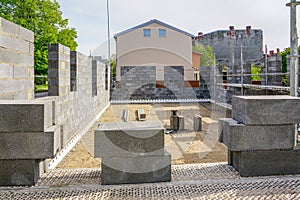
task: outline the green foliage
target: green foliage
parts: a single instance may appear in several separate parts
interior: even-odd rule
[[[48,85],[46,84],[42,85],[35,85],[35,89],[34,92],[37,93],[44,92],[48,91]]]
[[[110,59],[109,64],[111,67],[112,78],[115,78],[116,76],[116,55],[114,54],[112,54]]]
[[[215,62],[214,64],[214,54],[211,46],[207,46],[200,43],[198,43],[193,46],[193,51],[195,51],[201,53],[200,66],[214,66]]]
[[[63,19],[62,14],[60,10],[60,6],[56,0],[21,0],[23,1],[15,0],[1,0],[0,5],[0,16],[7,19],[28,29],[35,33],[35,38],[34,42],[35,48],[34,54],[35,60],[35,74],[42,75],[47,74],[48,68],[48,44],[53,43],[60,43],[63,45],[70,47],[71,50],[75,50],[78,45],[75,40],[77,37],[77,31],[73,28],[68,28],[68,19]]]
[[[287,56],[290,55],[290,48],[286,48],[282,53],[281,51],[282,63],[282,72],[285,73],[287,72]],[[299,45],[298,49],[299,55],[300,53],[300,47]]]
[[[251,68],[252,80],[255,81],[260,81],[262,80],[261,76],[255,75],[256,74],[261,74],[261,66],[257,66],[253,64],[252,63]]]

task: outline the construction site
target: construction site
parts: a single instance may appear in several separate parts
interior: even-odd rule
[[[114,38],[118,41],[116,77],[111,77],[112,69],[91,56],[87,56],[61,44],[48,44],[48,92],[34,95],[34,36],[33,32],[0,17],[0,136],[0,199],[187,199],[300,199],[300,133],[299,61],[296,29],[291,30],[291,53],[287,58],[287,69],[284,69],[280,49],[269,51],[263,48],[263,30],[249,27],[238,29],[231,25],[228,30],[220,30],[205,34],[200,32],[195,36],[156,19],[149,21],[116,34]],[[210,66],[200,66],[201,53],[192,52],[192,47],[200,44],[210,46],[214,53],[214,64]],[[295,12],[298,2],[290,1],[291,13]],[[291,15],[292,22],[296,23],[296,15]]]

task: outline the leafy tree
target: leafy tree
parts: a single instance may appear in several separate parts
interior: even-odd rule
[[[281,51],[282,61],[282,72],[285,73],[287,72],[287,56],[291,55],[290,54],[290,48],[286,48],[282,53]],[[282,80],[283,85],[285,86],[289,85],[287,83],[287,76],[285,75],[283,75]],[[300,53],[300,47],[299,45],[298,49],[299,55]]]
[[[201,66],[213,66],[214,64],[214,54],[211,46],[207,45],[209,46],[204,45],[200,43],[198,43],[193,46],[193,51],[194,51],[198,52],[202,54],[201,56],[200,63]]]
[[[35,74],[42,75],[47,74],[48,62],[48,44],[53,43],[60,43],[63,45],[70,47],[71,50],[75,50],[78,45],[75,40],[77,37],[77,33],[75,29],[68,27],[68,19],[63,19],[62,14],[59,3],[55,0],[0,0],[0,16],[24,27],[34,32],[35,34],[35,38],[34,42],[35,48],[34,54],[35,58],[34,62],[35,66]]]
[[[109,59],[109,64],[111,67],[112,78],[115,78],[116,76],[116,55],[114,54],[112,54],[110,60]]]
[[[256,66],[255,64],[251,64],[251,74],[253,75],[252,78],[253,81],[260,81],[262,80],[261,76],[257,75],[260,74],[261,74],[261,66]]]

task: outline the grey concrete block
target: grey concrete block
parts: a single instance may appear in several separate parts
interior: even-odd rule
[[[202,117],[199,115],[195,115],[193,119],[193,130],[197,132],[200,131],[202,131]]]
[[[32,55],[26,54],[22,54],[12,51],[14,50],[9,50],[2,48],[0,48],[0,59],[2,63],[6,63],[18,65],[27,66],[34,66],[34,58]]]
[[[33,133],[0,133],[0,159],[44,159],[53,158],[58,148],[54,142],[56,137],[54,132],[35,132]],[[60,134],[57,131],[56,134]]]
[[[9,132],[7,133],[16,132],[42,132],[49,127],[53,125],[52,102],[50,101],[35,100],[27,101],[10,101],[0,100],[0,132]]]
[[[161,126],[161,124],[150,124],[146,122],[132,123],[121,122],[119,123],[103,123],[99,128],[95,130],[94,135],[94,157],[123,157],[149,155],[164,155],[164,130]]]
[[[264,150],[268,150],[293,149],[295,145],[295,125],[260,125],[248,126],[239,123],[231,118],[225,119],[219,119],[219,141],[223,143],[232,151]]]
[[[282,150],[260,151],[251,151],[237,152],[233,151],[229,154],[231,154],[231,165],[239,172],[241,176],[247,177],[252,176],[262,176],[279,175],[283,175],[300,174],[300,149],[295,149],[293,150]]]
[[[288,96],[234,96],[232,99],[232,118],[239,122],[247,125],[264,124],[295,124],[300,122],[300,98],[296,97]]]
[[[40,169],[40,160],[31,160],[27,159],[29,160],[0,160],[0,164],[1,168],[0,173],[0,186],[34,186],[41,174],[39,173],[43,170]]]
[[[0,47],[2,47],[11,50],[17,51],[21,53],[28,54],[29,52],[29,42],[21,39],[17,38],[16,37],[3,34],[0,34]]]
[[[6,64],[0,64],[0,79],[4,79],[13,78],[13,71],[14,67],[10,66],[12,65]]]
[[[158,156],[132,157],[122,157],[106,158],[102,158],[101,169],[102,169],[101,176],[101,181],[103,185],[120,184],[129,184],[144,183],[163,182],[167,182],[171,181],[171,158],[170,153],[166,155]]]
[[[9,21],[3,18],[0,18],[0,30],[5,33],[15,36],[18,36],[19,34],[19,32],[20,26],[17,25],[12,22]]]

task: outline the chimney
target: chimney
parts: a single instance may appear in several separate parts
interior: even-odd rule
[[[277,49],[277,55],[281,54],[280,53],[280,49],[278,47]]]

